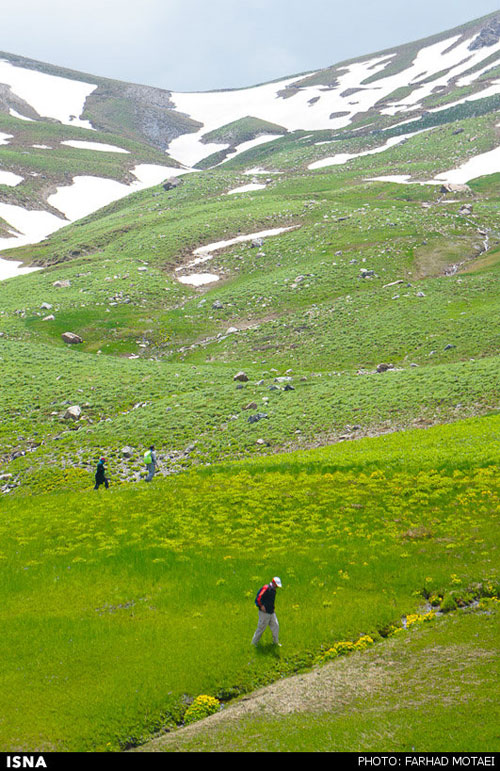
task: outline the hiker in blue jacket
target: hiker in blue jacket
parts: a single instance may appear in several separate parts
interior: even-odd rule
[[[282,588],[282,583],[279,577],[274,577],[270,583],[260,588],[255,599],[255,603],[259,611],[258,625],[252,640],[252,644],[256,647],[267,626],[270,628],[272,635],[274,644],[281,647],[279,640],[279,625],[275,610],[275,598],[277,588]]]

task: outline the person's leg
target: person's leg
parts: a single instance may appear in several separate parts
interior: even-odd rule
[[[270,622],[271,615],[259,610],[258,624],[252,640],[252,645],[257,645],[263,633]]]
[[[108,489],[109,487],[109,482],[107,478],[104,479],[105,488]]]
[[[155,464],[147,464],[148,471],[148,475],[146,479],[147,482],[149,482],[153,479],[155,466],[153,465]]]
[[[98,482],[96,478],[95,483],[94,490],[98,490],[99,486],[99,480]]]
[[[270,617],[269,624],[272,634],[273,638],[273,642],[279,646],[279,625],[276,613],[272,613]]]

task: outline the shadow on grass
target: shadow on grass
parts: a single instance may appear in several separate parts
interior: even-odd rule
[[[255,648],[256,655],[265,657],[269,657],[280,658],[280,648],[277,644],[273,643],[260,644],[260,642]]]

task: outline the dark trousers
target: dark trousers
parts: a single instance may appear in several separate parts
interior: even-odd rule
[[[106,489],[110,488],[109,487],[109,483],[107,478],[106,477],[98,478],[96,476],[95,481],[95,485],[94,490],[98,490],[100,485],[104,484]]]

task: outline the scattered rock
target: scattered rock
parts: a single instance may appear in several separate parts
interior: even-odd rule
[[[245,407],[244,405],[243,410],[252,410],[257,409],[258,405],[254,402],[249,402]]]
[[[233,381],[246,382],[249,380],[249,379],[246,373],[242,371],[236,373],[233,378]]]
[[[66,332],[61,335],[61,336],[64,342],[70,344],[79,344],[83,342],[83,339],[78,335],[74,333],[70,332]]]
[[[45,303],[42,303],[40,307],[45,310],[51,310],[53,306],[52,305],[52,304],[44,302]]]
[[[464,184],[449,183],[445,183],[441,186],[440,191],[442,193],[450,193],[465,192],[472,193],[471,189],[468,185]]]
[[[467,48],[472,51],[485,47],[489,47],[498,43],[500,39],[500,19],[496,18],[489,21],[487,25],[481,30],[479,34],[471,43]]]
[[[176,188],[182,184],[182,180],[178,177],[170,177],[165,180],[162,184],[162,186],[165,191],[169,191]]]
[[[383,363],[382,363],[377,366],[376,370],[378,373],[382,373],[390,369],[394,369],[393,364]]]
[[[77,405],[73,405],[66,410],[63,416],[65,420],[72,420],[77,421],[81,416],[81,408]]]
[[[264,242],[262,238],[256,238],[251,241],[251,247],[254,248],[258,248],[262,247]]]
[[[67,288],[71,286],[71,284],[70,280],[66,279],[62,280],[58,280],[53,283],[53,286],[57,288]]]
[[[268,415],[265,413],[257,413],[254,415],[249,416],[248,421],[250,424],[255,423],[261,420],[262,419],[268,419]]]
[[[404,280],[397,280],[383,286],[383,288],[387,288],[390,287],[404,283]]]
[[[134,453],[133,448],[129,447],[130,446],[126,446],[122,448],[121,452],[123,457],[126,458],[130,458],[132,457]]]
[[[221,309],[223,309],[224,306],[223,303],[218,300],[217,300],[212,303],[212,308],[216,310]]]
[[[42,319],[44,321],[50,321],[55,320],[55,316],[52,314],[47,316]]]

